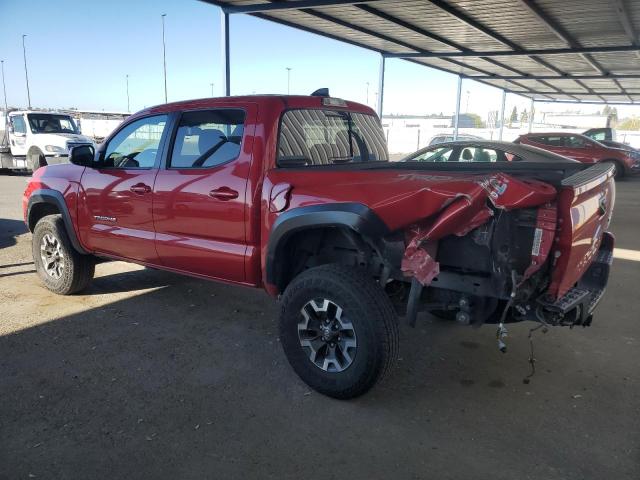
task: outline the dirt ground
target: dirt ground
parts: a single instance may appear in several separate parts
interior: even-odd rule
[[[623,251],[615,260],[609,288],[590,329],[557,328],[535,337],[537,372],[529,385],[522,382],[529,370],[528,324],[510,326],[507,355],[497,351],[494,326],[474,329],[420,317],[417,328],[401,327],[401,361],[391,377],[364,397],[346,402],[329,399],[309,390],[289,368],[276,337],[277,304],[260,291],[205,282],[119,262],[100,264],[92,287],[85,294],[60,298],[41,287],[31,263],[30,236],[22,223],[21,198],[27,176],[0,176],[0,479],[38,478],[181,479],[209,478],[438,479],[640,479],[640,327],[638,302],[640,279],[640,179],[619,182],[613,230]]]

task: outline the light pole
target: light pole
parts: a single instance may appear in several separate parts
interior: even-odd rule
[[[5,111],[5,115],[8,110],[7,104],[6,89],[5,79],[4,70],[4,60],[0,60],[1,65],[2,77],[3,87],[4,101]]]
[[[127,103],[127,112],[130,112],[130,106],[129,87],[129,76],[130,75],[126,74],[126,85]]]
[[[25,74],[26,84],[28,100],[28,108],[31,109],[31,105],[30,94],[28,76],[27,64],[26,53],[25,40],[26,34],[22,34],[23,54],[24,62]]]
[[[466,104],[465,113],[469,113],[469,102],[470,92],[468,89],[466,92]]]
[[[366,104],[369,105],[369,88],[370,82],[366,82]]]
[[[211,89],[211,96],[214,97],[214,83],[210,83]]]
[[[291,67],[286,67],[287,73],[287,93],[289,96],[290,92],[290,73],[292,69]]]
[[[163,63],[164,79],[164,83],[165,103],[168,103],[167,96],[167,84],[166,61],[166,54],[165,31],[165,20],[166,14],[161,14],[162,24],[162,33],[163,55]]]

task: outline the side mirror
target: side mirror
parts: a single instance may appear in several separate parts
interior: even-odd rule
[[[93,163],[95,155],[95,148],[91,145],[80,145],[71,148],[69,154],[69,159],[70,163],[81,166],[91,167]]]

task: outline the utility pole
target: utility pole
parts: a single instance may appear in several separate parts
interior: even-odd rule
[[[6,92],[5,76],[4,71],[4,60],[1,60],[0,63],[1,63],[2,79],[3,85],[4,103],[5,111],[5,115],[8,110]]]
[[[26,53],[25,40],[26,34],[22,34],[23,54],[24,62],[25,74],[26,84],[28,100],[28,109],[31,109],[31,104],[30,95],[29,84],[28,75],[27,64]]]
[[[214,97],[214,83],[210,83],[211,89],[211,96]]]
[[[370,82],[366,82],[366,104],[369,105],[369,88]]]
[[[127,112],[130,112],[130,106],[129,87],[129,76],[130,75],[126,74],[126,85],[127,103]]]
[[[167,83],[166,60],[166,54],[165,31],[165,20],[166,14],[161,14],[162,24],[162,33],[163,55],[163,61],[164,79],[164,83],[165,103],[169,102],[167,101]]]
[[[290,93],[290,73],[292,69],[291,67],[286,67],[287,73],[287,95],[291,94]]]
[[[470,92],[468,89],[466,92],[466,104],[465,113],[469,113],[469,102]]]

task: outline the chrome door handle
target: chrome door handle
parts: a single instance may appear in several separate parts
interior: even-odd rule
[[[232,200],[238,198],[238,192],[228,187],[223,187],[209,191],[209,195],[210,197],[225,201]]]
[[[138,183],[138,184],[131,186],[129,190],[134,193],[142,195],[148,193],[152,190],[151,189],[148,185],[142,183]]]

